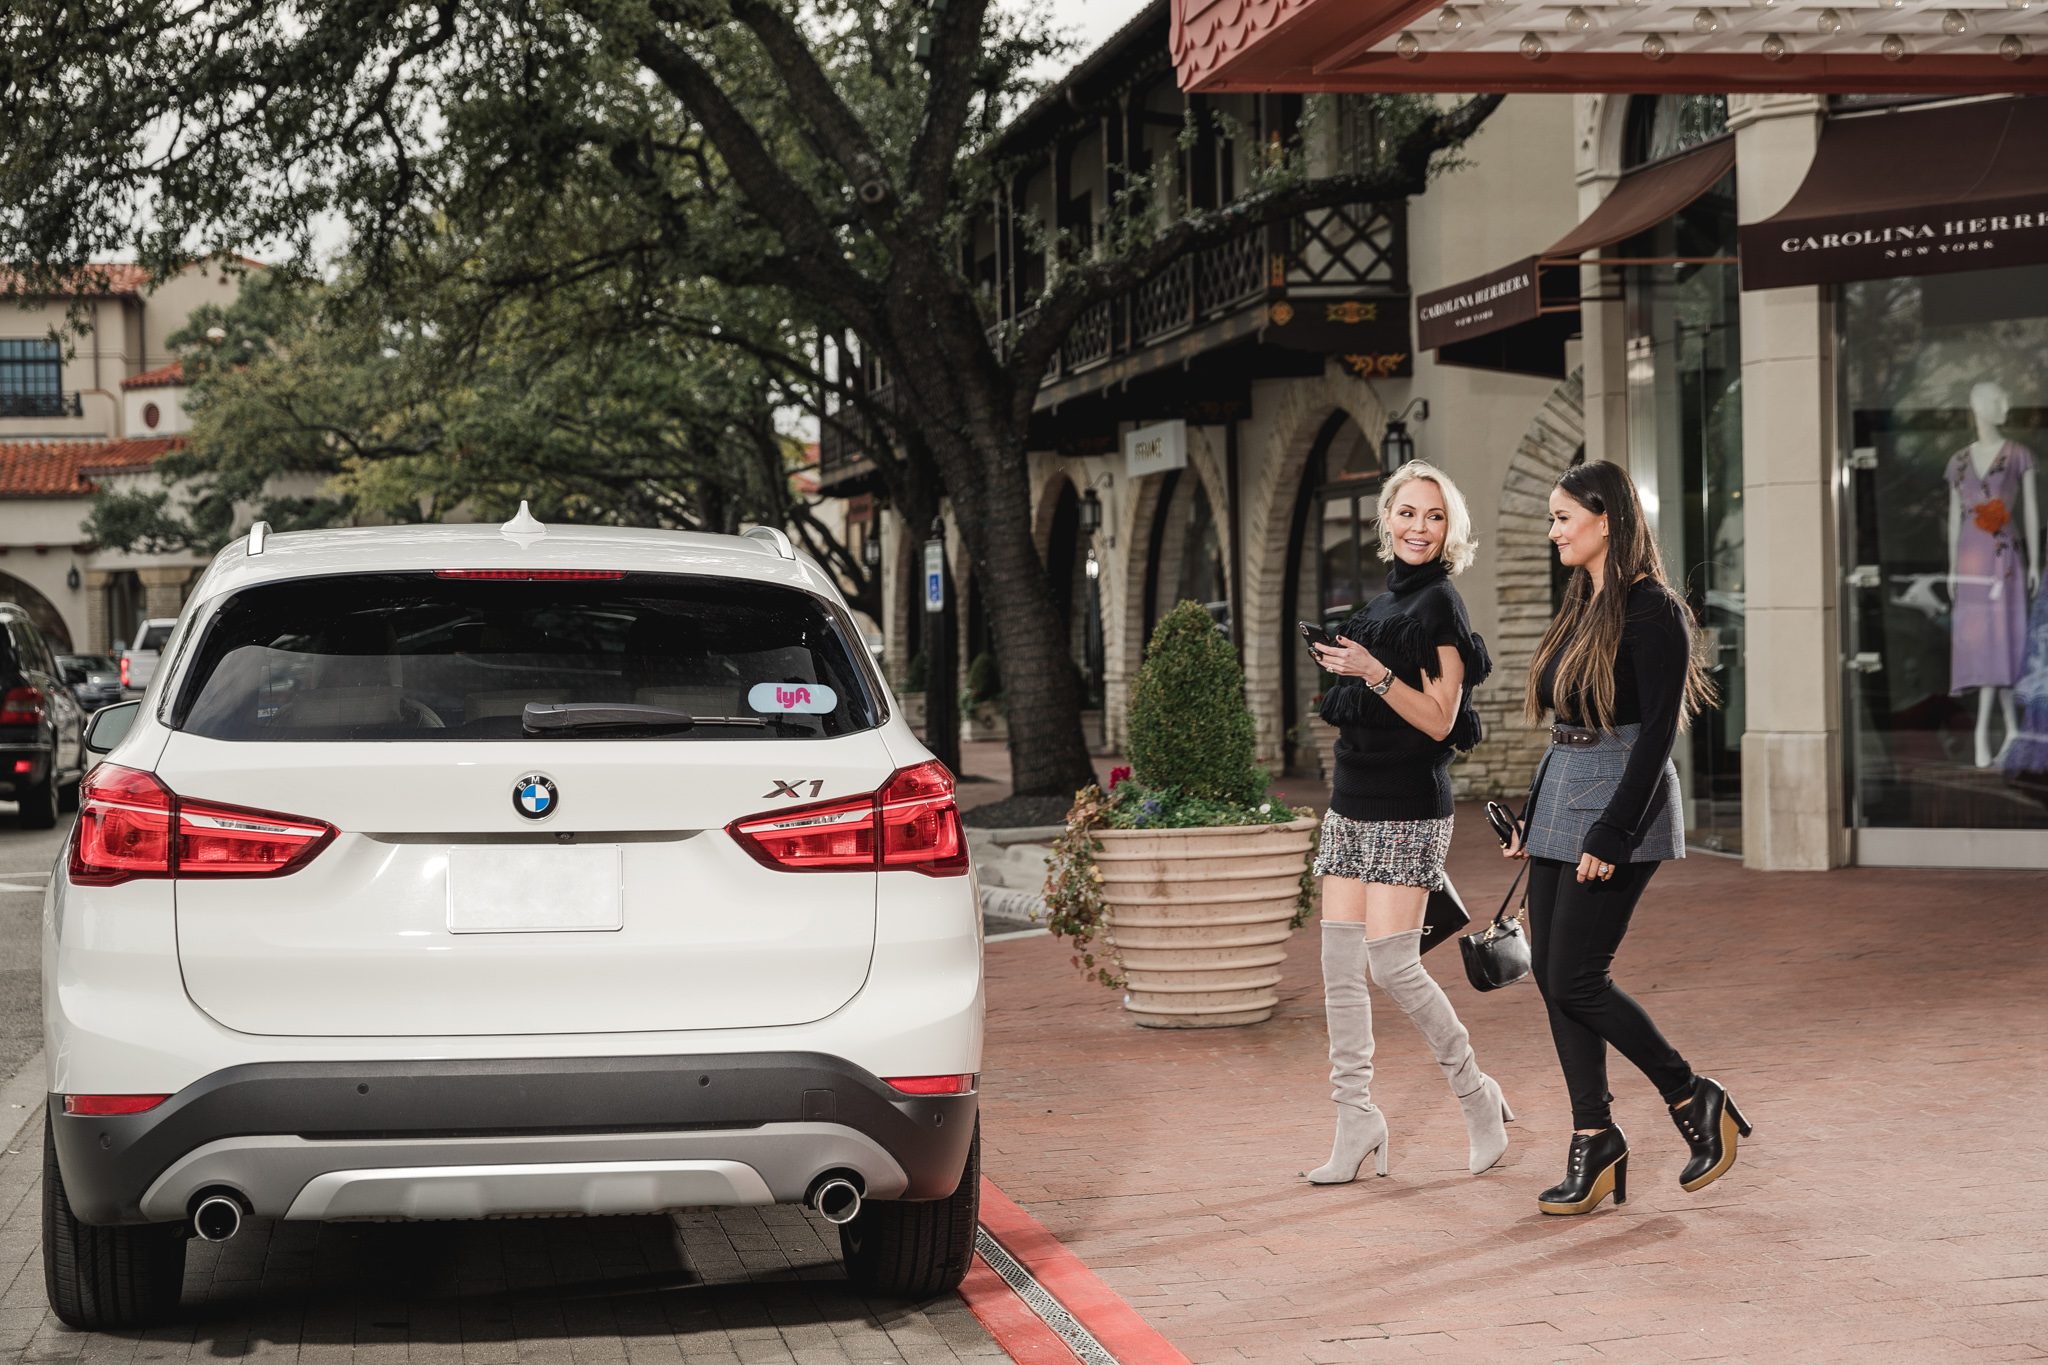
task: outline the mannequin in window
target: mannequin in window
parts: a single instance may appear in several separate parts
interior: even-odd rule
[[[2007,747],[2019,731],[2013,689],[2023,672],[2028,598],[2040,586],[2042,539],[2035,453],[2001,433],[2011,402],[2002,385],[1986,381],[1974,386],[1969,396],[1978,438],[1953,456],[1945,474],[1951,490],[1948,525],[1950,599],[1953,606],[1951,694],[1978,693],[1975,766],[1987,769],[1998,760],[1989,743],[1994,703],[2002,709]]]

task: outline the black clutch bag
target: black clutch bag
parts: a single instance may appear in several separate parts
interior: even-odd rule
[[[1420,950],[1424,954],[1460,934],[1470,922],[1470,916],[1455,888],[1446,876],[1442,889],[1430,893],[1427,899]]]
[[[1481,932],[1459,938],[1467,979],[1476,991],[1487,992],[1509,986],[1528,976],[1532,969],[1532,954],[1519,911],[1515,918],[1506,918],[1506,911],[1521,883],[1526,866],[1516,877],[1491,923]]]

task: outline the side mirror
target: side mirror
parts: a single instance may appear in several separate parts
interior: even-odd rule
[[[89,722],[84,737],[84,744],[87,751],[95,755],[105,755],[118,745],[131,729],[140,712],[141,701],[131,701],[108,706],[94,713]]]

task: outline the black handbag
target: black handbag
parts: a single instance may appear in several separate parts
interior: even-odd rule
[[[1461,937],[1459,941],[1468,980],[1476,991],[1489,992],[1517,983],[1529,975],[1532,969],[1532,955],[1519,910],[1515,918],[1506,918],[1506,911],[1522,881],[1526,866],[1517,875],[1492,922],[1481,932]]]
[[[1470,916],[1455,888],[1446,875],[1442,889],[1430,892],[1427,899],[1420,952],[1426,953],[1433,948],[1449,941],[1464,930],[1470,922]]]

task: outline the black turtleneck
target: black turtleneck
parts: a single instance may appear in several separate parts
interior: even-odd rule
[[[1438,647],[1455,647],[1463,657],[1465,699],[1451,736],[1438,741],[1413,726],[1357,678],[1341,678],[1324,697],[1322,719],[1340,728],[1330,807],[1339,814],[1359,821],[1395,821],[1445,818],[1453,813],[1448,769],[1454,747],[1470,747],[1474,719],[1468,714],[1471,689],[1484,681],[1490,665],[1482,642],[1470,629],[1464,606],[1441,559],[1415,567],[1397,559],[1389,572],[1387,589],[1342,627],[1341,634],[1362,644],[1405,685],[1420,689],[1424,678],[1441,676]]]

